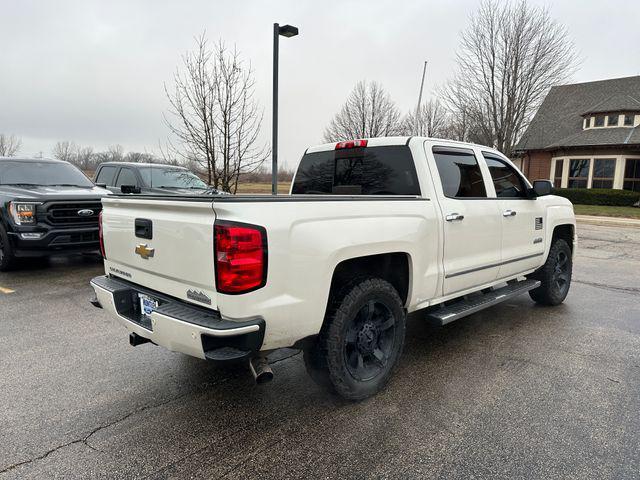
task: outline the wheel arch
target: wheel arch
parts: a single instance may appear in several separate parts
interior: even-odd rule
[[[575,230],[575,224],[565,223],[567,224],[563,224],[555,225],[553,231],[552,238],[551,242],[553,243],[556,239],[561,239],[565,240],[571,249],[572,254],[574,250]]]
[[[363,278],[370,277],[380,278],[389,282],[397,291],[405,307],[409,303],[411,286],[411,258],[408,252],[391,252],[351,258],[344,260],[337,264],[333,272],[330,286],[328,304],[348,286]]]

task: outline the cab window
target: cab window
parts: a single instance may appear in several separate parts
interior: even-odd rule
[[[96,178],[95,183],[99,183],[104,184],[108,186],[114,186],[115,175],[117,170],[117,166],[103,166],[100,170]]]
[[[137,179],[135,173],[132,169],[128,168],[122,168],[119,173],[117,181],[115,186],[120,187],[123,185],[129,185],[138,186]]]
[[[445,197],[456,198],[487,198],[486,190],[480,167],[474,153],[471,149],[448,147],[433,147],[433,152]]]
[[[483,152],[484,157],[490,172],[495,190],[498,198],[527,198],[527,188],[521,176],[516,172],[514,168],[507,164],[505,161],[494,156],[491,156]]]
[[[293,194],[358,195],[398,195],[419,196],[420,190],[413,158],[408,146],[396,145],[353,148],[307,153],[303,156],[296,174],[292,189]]]

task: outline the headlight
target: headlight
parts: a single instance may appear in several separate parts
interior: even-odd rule
[[[11,202],[9,205],[9,210],[15,224],[18,225],[34,225],[36,222],[36,205],[31,203],[21,203]]]

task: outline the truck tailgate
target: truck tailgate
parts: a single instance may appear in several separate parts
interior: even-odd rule
[[[126,198],[105,198],[102,222],[106,254],[105,267],[107,273],[148,288],[202,306],[216,307],[216,302],[213,240],[215,215],[211,201],[165,200],[147,200],[131,196]],[[145,226],[150,227],[150,231],[145,231]],[[136,220],[139,226],[136,233]]]

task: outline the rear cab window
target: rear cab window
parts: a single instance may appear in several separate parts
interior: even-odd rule
[[[445,196],[451,198],[471,199],[472,198],[487,198],[487,194],[483,177],[479,164],[472,149],[453,147],[443,147],[433,146],[433,152],[443,191]]]
[[[307,153],[303,156],[297,171],[292,188],[292,194],[357,195],[398,195],[417,196],[421,195],[413,158],[409,147],[405,145],[395,145],[393,146],[384,146],[362,147]]]

